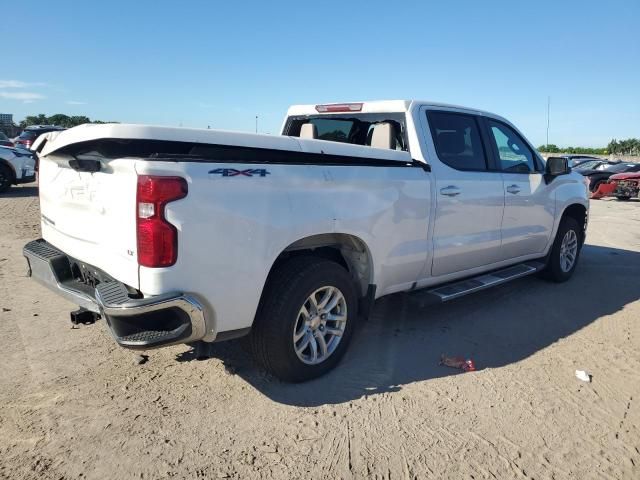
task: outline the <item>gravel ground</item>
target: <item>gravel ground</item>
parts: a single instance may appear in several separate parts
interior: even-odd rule
[[[281,383],[254,366],[237,341],[211,346],[209,360],[197,361],[189,346],[179,346],[150,352],[147,363],[136,364],[135,353],[116,347],[103,323],[72,330],[67,314],[74,307],[28,279],[21,251],[23,244],[39,235],[37,188],[29,184],[0,196],[0,479],[242,478],[500,478],[613,478],[640,478],[640,202],[593,201],[588,241],[573,280],[559,285],[528,277],[442,306],[418,309],[401,294],[378,300],[371,319],[360,326],[349,351],[338,369],[318,380],[297,386]],[[441,353],[472,357],[479,371],[467,374],[437,365]],[[593,376],[592,384],[576,380],[574,370],[583,368]]]

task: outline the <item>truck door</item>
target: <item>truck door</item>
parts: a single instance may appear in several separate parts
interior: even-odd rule
[[[486,124],[490,146],[497,166],[502,172],[503,187],[505,192],[505,206],[501,229],[502,245],[500,252],[501,261],[534,254],[543,254],[552,233],[555,211],[555,198],[543,178],[544,166],[524,139],[510,126],[497,120],[486,118]]]
[[[488,151],[480,131],[479,119],[474,115],[454,111],[432,110],[424,109],[433,141],[435,158],[429,159],[435,176],[435,223],[433,229],[433,253],[432,276],[438,276],[467,270],[497,262],[500,258],[501,226],[504,204],[504,189],[500,172],[490,171]]]

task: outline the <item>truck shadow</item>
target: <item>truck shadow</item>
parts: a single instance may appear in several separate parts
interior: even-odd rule
[[[239,375],[263,394],[279,403],[300,406],[314,406],[347,402],[364,396],[400,390],[409,383],[460,374],[460,371],[439,365],[440,354],[463,356],[473,359],[478,370],[502,367],[522,360],[583,328],[603,316],[615,313],[628,304],[640,298],[640,285],[637,278],[640,252],[586,245],[572,281],[561,284],[550,283],[534,277],[528,277],[442,305],[419,309],[405,294],[396,294],[377,301],[370,319],[359,327],[347,353],[337,368],[323,377],[303,384],[286,384],[267,375],[252,363],[237,341],[211,345],[212,356],[221,359],[229,370]]]

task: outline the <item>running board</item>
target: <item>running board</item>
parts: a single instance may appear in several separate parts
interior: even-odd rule
[[[544,263],[539,261],[529,261],[502,269],[480,275],[451,283],[431,289],[423,289],[409,294],[410,297],[422,306],[435,303],[441,303],[455,299],[481,290],[505,283],[537,272],[544,268]]]

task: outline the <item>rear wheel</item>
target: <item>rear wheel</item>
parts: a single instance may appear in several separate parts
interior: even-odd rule
[[[559,283],[568,280],[572,275],[576,267],[582,245],[583,237],[583,233],[578,222],[573,217],[564,217],[561,221],[550,254],[546,268],[543,272],[543,276],[548,279]]]
[[[5,165],[0,165],[0,193],[7,191],[11,186],[13,182],[13,176],[11,170]]]
[[[622,201],[626,201],[630,200],[631,197],[629,196],[616,196],[617,200]]]
[[[338,362],[346,350],[352,334],[357,312],[356,290],[350,275],[341,265],[328,260],[311,257],[298,257],[290,260],[280,266],[270,275],[249,340],[253,356],[271,373],[285,381],[299,382],[315,378],[331,370]]]

